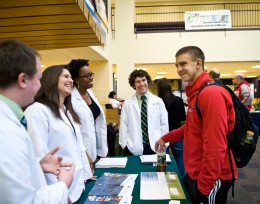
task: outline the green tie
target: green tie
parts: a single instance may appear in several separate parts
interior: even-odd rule
[[[23,116],[21,120],[20,121],[20,122],[24,127],[27,131],[27,122],[25,116]]]
[[[144,96],[141,96],[142,103],[141,106],[141,126],[142,132],[143,144],[148,144],[149,142],[148,131],[147,114],[147,107],[146,96],[142,95]]]

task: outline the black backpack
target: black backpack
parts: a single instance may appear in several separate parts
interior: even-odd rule
[[[213,81],[207,81],[201,88],[198,95],[196,103],[196,108],[199,115],[202,119],[202,117],[198,104],[198,98],[200,93],[204,88],[208,86],[215,85],[220,86],[226,89],[230,94],[232,98],[234,108],[236,116],[234,128],[232,132],[228,133],[227,138],[228,142],[228,146],[231,150],[233,154],[237,168],[241,168],[247,165],[256,149],[256,145],[258,140],[258,129],[253,123],[251,118],[250,113],[246,107],[238,98],[234,93],[228,86],[217,84]],[[252,144],[249,144],[242,141],[242,139],[246,134],[248,130],[254,132],[254,139]]]
[[[198,98],[201,91],[208,86],[215,85],[220,86],[227,90],[230,93],[233,103],[235,114],[236,115],[234,128],[231,132],[227,134],[228,147],[229,151],[229,157],[233,180],[235,180],[233,166],[231,158],[230,150],[232,151],[235,161],[237,167],[242,168],[248,164],[256,149],[258,138],[258,128],[253,123],[251,118],[250,113],[246,107],[239,99],[231,89],[227,86],[218,84],[213,81],[207,81],[201,88],[198,95],[196,102],[196,108],[199,115],[202,118],[201,112],[198,105]],[[247,143],[242,140],[246,135],[248,130],[254,132],[254,138],[251,145]],[[233,196],[233,191],[232,194]]]

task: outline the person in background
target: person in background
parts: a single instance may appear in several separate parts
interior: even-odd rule
[[[58,146],[43,156],[40,162],[35,153],[33,144],[26,130],[26,122],[24,119],[22,108],[23,107],[33,102],[35,95],[40,87],[41,67],[40,56],[33,48],[21,42],[13,40],[8,40],[0,42],[0,133],[0,161],[1,165],[0,170],[0,203],[11,203],[30,204],[37,203],[64,204],[68,203],[68,189],[73,181],[74,164],[69,164],[61,163],[62,157],[55,158],[54,154],[59,150]],[[47,185],[43,172],[55,174],[57,178],[58,182],[52,185]]]
[[[214,69],[213,69],[209,71],[209,77],[214,80],[217,84],[223,85],[223,83],[221,79],[220,78],[220,73],[218,69],[216,68]]]
[[[74,59],[68,64],[71,75],[74,82],[74,87],[72,93],[72,105],[74,109],[79,116],[81,120],[81,124],[80,128],[82,133],[83,141],[86,148],[89,160],[93,170],[93,162],[95,162],[98,157],[106,157],[108,153],[107,136],[107,128],[105,116],[104,112],[93,92],[90,90],[93,86],[94,73],[90,70],[88,60],[82,59]]]
[[[168,112],[169,131],[176,129],[182,126],[186,120],[186,116],[184,104],[183,100],[179,97],[174,95],[172,91],[171,85],[168,80],[168,79],[164,78],[157,80],[157,92],[158,96],[162,99],[165,105]],[[185,170],[183,160],[183,140],[180,141],[172,143],[170,143],[169,148],[170,146],[173,155],[176,161],[181,177],[183,178],[185,174]]]
[[[233,183],[231,164],[229,160],[232,159],[235,178],[238,176],[237,168],[231,151],[231,158],[229,156],[228,142],[226,137],[229,132],[233,130],[235,122],[235,113],[231,96],[226,89],[220,86],[209,86],[204,89],[198,94],[203,84],[212,80],[204,69],[204,65],[205,57],[203,51],[199,48],[195,46],[186,46],[177,51],[176,56],[176,65],[178,74],[184,82],[189,82],[185,89],[188,100],[188,109],[185,124],[163,136],[155,143],[155,150],[159,147],[163,148],[166,142],[175,142],[184,139],[184,164],[187,174],[184,176],[183,181],[189,193],[193,204],[208,203],[214,203],[223,204],[227,203],[227,198],[228,192]],[[202,119],[196,110],[196,104],[197,98],[202,117]]]
[[[114,109],[121,109],[122,103],[117,100],[116,99],[116,92],[115,91],[111,91],[108,96],[109,100],[109,102],[112,106]]]
[[[253,94],[250,89],[250,85],[245,81],[243,75],[241,74],[236,74],[232,80],[233,83],[235,87],[234,89],[234,93],[238,96],[239,100],[246,106],[249,111],[253,108],[252,107]]]
[[[161,135],[166,133],[169,131],[168,122],[167,111],[163,102],[162,99],[150,93],[148,90],[149,83],[151,82],[151,77],[146,71],[142,70],[134,70],[129,77],[129,83],[132,88],[136,90],[136,93],[130,98],[125,101],[121,113],[120,125],[119,134],[119,143],[124,150],[124,155],[136,155],[151,154],[155,154],[154,147],[156,140],[160,138]],[[145,122],[143,117],[145,115],[146,120]],[[143,106],[145,103],[145,107]]]
[[[51,149],[58,145],[60,146],[59,152],[63,157],[64,161],[69,162],[73,162],[75,165],[74,179],[69,191],[69,198],[73,203],[78,200],[85,189],[85,181],[92,178],[92,174],[86,153],[86,150],[83,143],[79,125],[81,120],[72,107],[71,100],[71,94],[73,87],[73,81],[67,67],[63,65],[56,65],[45,69],[42,75],[41,84],[42,85],[35,98],[35,102],[25,110],[25,114],[28,124],[28,131],[36,148],[36,153],[40,158]],[[48,174],[45,174],[48,184],[52,184],[57,182],[56,176]]]

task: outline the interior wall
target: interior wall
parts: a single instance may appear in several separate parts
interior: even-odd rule
[[[134,12],[135,4],[134,0],[125,1],[117,0],[115,2],[115,29],[116,27],[115,39],[108,40],[108,44],[114,45],[110,48],[111,56],[110,61],[117,66],[117,81],[118,97],[123,98],[129,98],[135,91],[128,85],[128,77],[136,63],[160,63],[175,62],[175,57],[174,56],[177,50],[184,46],[192,45],[199,46],[204,52],[206,56],[206,61],[210,62],[233,61],[256,61],[260,59],[259,53],[260,41],[260,31],[256,30],[246,31],[223,31],[201,32],[176,32],[168,33],[134,34]]]
[[[104,105],[107,101],[107,97],[110,91],[109,86],[106,85],[109,84],[110,79],[108,76],[111,74],[112,76],[112,73],[109,72],[109,65],[108,61],[90,61],[89,64],[91,71],[95,73],[94,80],[94,85],[92,89],[91,89],[94,93],[96,98],[97,98],[103,109],[105,109],[105,107]]]

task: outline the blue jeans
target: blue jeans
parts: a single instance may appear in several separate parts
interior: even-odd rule
[[[181,179],[184,177],[185,173],[185,171],[183,157],[183,141],[179,141],[179,142],[170,143],[170,144],[169,148],[170,146],[173,155],[177,164],[181,177]]]

